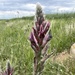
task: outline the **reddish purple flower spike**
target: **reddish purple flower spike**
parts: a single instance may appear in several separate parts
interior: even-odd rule
[[[35,17],[36,19],[35,23],[35,27],[33,27],[30,37],[31,46],[35,52],[39,50],[41,50],[43,49],[44,47],[48,42],[51,38],[52,37],[51,34],[49,34],[48,30],[49,32],[50,23],[46,21],[45,20],[44,16],[43,15],[42,9],[39,4],[38,6],[37,4],[36,9],[36,16]],[[41,49],[41,48],[42,48],[42,49]]]
[[[6,71],[1,75],[13,75],[13,69],[11,67],[9,62],[7,62],[7,67]]]
[[[31,46],[35,53],[34,58],[34,66],[33,75],[41,75],[42,71],[43,70],[45,61],[53,54],[47,54],[48,46],[48,44],[47,44],[51,39],[52,38],[51,33],[49,29],[50,27],[50,23],[49,22],[45,20],[42,9],[40,4],[37,4],[36,9],[35,23],[35,25],[32,29],[32,31],[30,35],[30,39],[29,37],[31,44]]]

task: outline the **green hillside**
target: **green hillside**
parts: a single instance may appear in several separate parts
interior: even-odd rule
[[[34,26],[34,18],[32,17],[22,17],[24,18],[20,18],[8,20],[0,20],[0,63],[2,70],[4,70],[6,66],[6,61],[9,59],[14,69],[14,75],[32,75],[33,71],[33,62],[34,52],[31,47],[30,45],[29,36],[33,26]],[[50,20],[51,26],[51,30],[53,38],[52,39],[49,43],[49,54],[53,50],[55,49],[56,50],[55,55],[58,53],[60,53],[66,50],[69,52],[70,48],[73,43],[75,43],[75,13],[71,13],[67,14],[55,14],[49,15],[51,14],[46,15],[46,18],[49,22]],[[44,70],[43,75],[75,75],[75,69],[73,61],[74,62],[75,62],[74,60],[72,61],[73,60],[69,61],[71,60],[64,61],[66,62],[62,65],[63,64],[59,64],[55,62],[51,62],[50,58],[49,61],[44,65],[46,66]],[[68,66],[67,64],[68,61]],[[68,67],[68,71],[67,69]]]

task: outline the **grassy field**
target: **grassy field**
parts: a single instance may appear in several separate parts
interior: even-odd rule
[[[2,70],[4,70],[6,66],[6,61],[9,59],[14,69],[14,75],[32,75],[33,71],[33,62],[34,52],[31,47],[30,44],[29,37],[32,27],[33,25],[34,27],[34,21],[33,17],[25,18],[24,17],[19,19],[17,18],[18,19],[4,20],[0,20],[0,63]],[[46,18],[49,22],[50,20],[51,26],[51,30],[53,38],[52,39],[49,43],[49,53],[53,50],[55,49],[56,50],[55,54],[60,53],[66,50],[69,51],[72,44],[75,43],[75,14],[71,14],[71,13],[69,14],[64,14],[66,15],[61,14],[61,15],[59,14],[47,15]],[[43,75],[75,75],[75,69],[74,64],[75,60],[71,60],[69,59],[64,62],[64,64],[60,64],[55,62],[50,61],[50,58],[45,65],[45,68],[43,72]]]

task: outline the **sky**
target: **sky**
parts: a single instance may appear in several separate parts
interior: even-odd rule
[[[58,13],[71,12],[75,12],[75,0],[0,0],[0,19],[9,19],[14,18],[27,16],[31,16],[35,15],[35,13],[36,3],[39,2],[42,6],[42,8],[45,14],[54,13]]]

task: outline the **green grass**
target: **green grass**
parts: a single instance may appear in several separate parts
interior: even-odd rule
[[[3,70],[4,70],[6,65],[6,61],[9,59],[14,69],[14,75],[32,75],[33,69],[33,64],[34,52],[31,47],[30,45],[29,38],[30,33],[32,29],[32,26],[34,26],[33,17],[32,18],[28,17],[30,18],[13,19],[9,20],[1,20],[0,23],[0,64]],[[75,41],[75,18],[73,17],[66,17],[67,15],[66,13],[64,18],[63,16],[63,14],[61,14],[61,17],[63,17],[63,18],[60,18],[60,16],[57,18],[53,18],[54,14],[51,18],[51,15],[47,16],[46,18],[50,21],[51,25],[51,29],[53,38],[52,39],[49,43],[49,52],[50,52],[55,49],[56,49],[56,53],[59,53],[64,51],[65,50],[69,50],[71,46]],[[71,71],[74,74],[70,74],[66,72],[64,67],[59,65],[60,64],[49,62],[47,62],[46,66],[45,64],[45,69],[43,73],[45,75],[58,75],[58,71],[59,73],[59,75],[74,75],[75,73]],[[62,69],[64,73],[61,73],[59,69],[61,68]],[[53,71],[51,67],[54,67],[54,69]],[[69,14],[70,16],[73,14]],[[73,65],[72,67],[74,67]],[[75,71],[75,68],[74,69]]]
[[[45,68],[42,75],[75,75],[75,66],[74,68],[75,59],[72,59],[70,58],[66,60],[63,64],[55,62],[50,62],[46,63]],[[48,67],[48,65],[49,65],[49,66]]]

